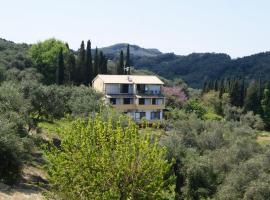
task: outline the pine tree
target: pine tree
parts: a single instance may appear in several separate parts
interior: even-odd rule
[[[117,74],[120,75],[124,74],[124,60],[123,51],[120,52],[120,57],[119,62],[117,66]]]
[[[87,41],[86,56],[85,72],[85,85],[89,85],[93,79],[94,78],[93,73],[92,59],[91,50],[91,44],[90,40]]]
[[[64,82],[64,62],[63,53],[63,49],[61,48],[59,53],[58,56],[58,64],[56,76],[56,82],[58,85],[62,85]]]
[[[126,58],[126,64],[125,65],[127,68],[128,69],[125,74],[130,74],[130,64],[131,66],[130,59],[130,52],[129,43],[127,47]]]

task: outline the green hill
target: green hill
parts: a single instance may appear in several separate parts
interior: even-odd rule
[[[190,85],[194,87],[201,87],[204,81],[208,79],[216,79],[239,76],[243,77],[249,80],[261,77],[261,78],[265,80],[270,81],[270,52],[266,52],[244,57],[243,58],[231,59],[229,55],[224,54],[208,53],[194,53],[187,56],[179,56],[172,54],[164,54],[157,56],[153,58],[144,57],[134,60],[134,65],[136,68],[145,69],[152,71],[160,75],[170,79],[177,77],[180,77],[184,80]]]
[[[200,88],[205,80],[213,79],[212,80],[223,78],[239,76],[246,78],[248,80],[254,79],[260,77],[265,80],[270,81],[270,52],[259,53],[253,55],[235,59],[231,59],[230,55],[219,53],[193,53],[186,56],[176,55],[173,53],[163,53],[156,49],[148,49],[140,47],[136,45],[130,45],[130,49],[132,64],[136,69],[142,69],[151,71],[168,79],[171,79],[180,77],[192,87]],[[16,67],[20,69],[31,66],[31,61],[27,56],[27,52],[30,46],[26,44],[17,44],[11,41],[8,41],[4,39],[0,39],[0,70],[12,67]],[[127,44],[121,43],[106,47],[100,48],[107,57],[114,62],[118,60],[120,51],[126,51]]]
[[[136,45],[130,45],[130,52],[132,52],[132,55],[137,58],[138,57],[154,57],[163,54],[157,49],[148,49],[140,47]],[[126,43],[121,43],[110,46],[101,48],[99,49],[103,51],[102,52],[106,54],[109,58],[113,59],[119,56],[120,51],[126,52],[126,49],[128,44]]]

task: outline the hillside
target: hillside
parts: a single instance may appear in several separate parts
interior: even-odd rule
[[[163,54],[157,49],[148,49],[140,47],[136,45],[130,45],[130,52],[132,52],[132,55],[137,58],[138,57],[154,57]],[[110,46],[101,48],[99,49],[104,53],[110,58],[112,59],[118,57],[121,50],[124,52],[126,51],[127,44],[125,43],[121,43]]]
[[[28,66],[30,61],[29,58],[28,60],[26,55],[29,48],[29,45],[25,44],[17,44],[11,41],[10,41],[0,38],[0,68],[15,67],[20,68],[24,68],[27,64]]]
[[[230,55],[219,53],[195,53],[185,56],[177,55],[173,53],[163,53],[156,49],[149,49],[140,47],[136,45],[130,45],[130,49],[132,64],[136,69],[145,69],[153,72],[168,79],[172,79],[178,77],[182,78],[186,82],[192,87],[198,88],[202,87],[204,81],[209,79],[213,80],[223,78],[239,76],[243,77],[249,80],[260,77],[265,80],[270,81],[270,52],[260,53],[236,59],[231,59]],[[13,42],[2,39],[0,39],[0,76],[1,74],[1,69],[11,67],[23,68],[31,66],[31,60],[28,59],[27,54],[27,50],[29,49],[29,45],[25,44],[17,44]],[[100,48],[107,57],[114,62],[119,60],[119,54],[121,50],[126,51],[127,44],[121,43],[106,47]]]
[[[239,76],[246,78],[248,80],[254,79],[260,77],[265,80],[270,80],[270,52],[260,53],[236,59],[232,59],[229,55],[221,53],[195,53],[185,56],[177,55],[173,53],[162,53],[155,49],[146,49],[131,44],[130,48],[132,63],[136,69],[145,69],[153,72],[166,78],[171,79],[178,77],[182,78],[186,82],[191,86],[198,88],[202,87],[204,81],[209,79],[213,80],[223,78]],[[108,47],[102,48],[103,52],[112,60],[117,60],[121,49],[125,52],[127,44],[118,44]]]
[[[255,79],[260,77],[265,80],[270,81],[270,51],[265,53],[260,53],[249,56],[243,57],[244,58],[231,59],[229,55],[224,54],[210,53],[195,53],[185,56],[180,56],[173,54],[164,54],[149,58],[145,56],[146,57],[137,58],[133,60],[133,64],[136,69],[146,69],[154,72],[169,79],[172,79],[176,77],[180,77],[192,87],[201,87],[204,81],[209,79],[213,80],[223,78],[239,76],[246,78],[248,80]]]

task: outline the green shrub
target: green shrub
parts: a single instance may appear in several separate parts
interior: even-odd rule
[[[166,185],[164,179],[165,173],[169,170],[170,166],[166,160],[164,160],[165,150],[159,147],[156,142],[152,143],[149,137],[140,137],[135,124],[131,123],[124,129],[118,122],[114,128],[111,119],[105,120],[98,115],[85,121],[79,119],[74,122],[70,128],[59,130],[62,137],[61,148],[53,147],[46,152],[46,157],[48,161],[48,172],[49,178],[52,188],[58,199],[97,199],[162,199],[162,195],[172,193],[170,185]]]

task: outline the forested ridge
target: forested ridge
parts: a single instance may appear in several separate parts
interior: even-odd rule
[[[177,55],[173,53],[163,53],[155,49],[145,49],[135,45],[130,45],[131,51],[131,57],[132,57],[130,65],[137,69],[141,69],[148,70],[168,79],[180,78],[193,87],[202,88],[205,80],[213,80],[231,77],[241,76],[242,77],[249,81],[253,79],[258,79],[259,77],[263,80],[267,81],[270,80],[270,52],[264,52],[240,58],[232,59],[229,55],[220,53],[195,53],[185,56]],[[121,51],[125,52],[127,44],[118,44],[107,47],[101,47],[100,50],[110,61],[115,62],[119,60]],[[21,55],[24,55],[29,45],[25,44],[18,44],[6,41],[6,45],[14,46],[13,52],[18,48],[22,47]],[[95,48],[92,48],[92,55],[95,56]],[[74,53],[78,54],[79,50]]]
[[[124,199],[140,199],[197,200],[204,199],[239,200],[270,199],[270,154],[269,150],[270,140],[269,126],[270,122],[270,101],[269,82],[264,71],[259,70],[253,75],[246,76],[240,72],[247,71],[246,66],[264,66],[267,71],[267,53],[260,54],[245,58],[231,60],[229,56],[222,54],[193,54],[183,57],[172,54],[163,54],[154,49],[146,51],[152,56],[140,57],[142,50],[134,56],[134,46],[126,44],[117,49],[115,54],[106,55],[107,49],[91,47],[91,41],[82,41],[78,50],[71,50],[66,42],[54,38],[29,45],[15,43],[1,39],[0,45],[0,183],[14,187],[24,184],[42,190],[47,199]],[[110,107],[103,104],[102,95],[94,91],[91,86],[92,79],[97,73],[118,74],[155,74],[165,75],[163,92],[166,98],[165,120],[150,123],[143,119],[137,124],[127,116]],[[169,68],[171,60],[175,60],[175,68],[181,60],[187,66],[196,67],[190,71],[183,67],[187,76],[179,76],[186,79],[192,70],[199,69],[202,64],[212,63],[210,68],[204,67],[196,75],[196,81],[203,81],[201,90],[192,88],[179,77],[168,75],[169,70],[161,67],[165,62]],[[238,63],[237,68],[243,71],[233,72],[233,64],[223,73],[224,66],[219,68],[220,76],[216,76],[211,68],[226,62]],[[138,63],[145,63],[153,61],[151,72],[132,68]],[[30,168],[32,172],[39,169],[45,174],[43,178],[27,175],[25,170]],[[210,76],[204,80],[200,79],[202,74]],[[167,70],[167,74],[163,74],[163,68]],[[153,66],[159,63],[159,69]]]

